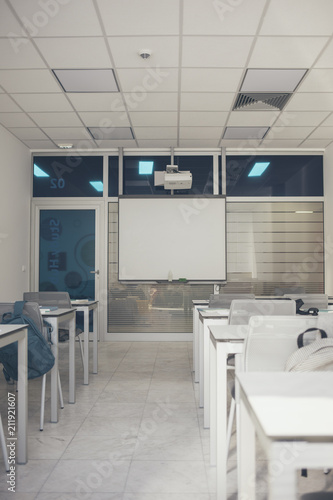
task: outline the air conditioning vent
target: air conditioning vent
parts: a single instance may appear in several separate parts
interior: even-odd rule
[[[290,93],[239,93],[236,101],[234,105],[233,110],[251,111],[272,110],[282,110],[286,104],[292,94]]]

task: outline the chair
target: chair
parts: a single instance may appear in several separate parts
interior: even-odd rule
[[[241,325],[248,324],[252,316],[282,316],[280,315],[292,316],[296,316],[296,304],[294,300],[272,299],[247,300],[241,299],[236,299],[231,304],[229,316],[229,324],[234,325]],[[229,415],[227,430],[227,450],[229,450],[231,435],[235,412],[235,400],[232,398]],[[231,393],[234,394],[234,383],[230,388]],[[230,364],[229,358],[228,363]]]
[[[8,473],[9,469],[8,456],[6,443],[1,416],[1,413],[0,415],[0,440],[2,451],[4,461],[5,465],[5,469]]]
[[[328,295],[326,294],[300,294],[295,293],[291,294],[284,294],[283,297],[289,298],[294,300],[301,299],[302,299],[303,303],[302,308],[304,309],[308,309],[312,307],[315,307],[319,309],[328,309]]]
[[[40,312],[39,304],[31,301],[24,303],[23,313],[32,319],[36,326],[45,336],[47,335],[46,330],[44,326],[43,319]],[[46,373],[42,377],[41,400],[40,428],[41,432],[43,429],[45,410],[45,403],[46,381]],[[0,318],[4,313],[13,312],[14,310],[14,303],[0,303]],[[60,404],[61,408],[64,408],[61,385],[60,376],[58,371],[58,385]]]
[[[307,493],[301,496],[300,500],[333,500],[333,492],[329,492],[321,491],[322,492],[317,492]]]
[[[37,302],[41,306],[63,308],[67,309],[72,307],[71,299],[68,292],[58,291],[44,291],[40,292],[24,292],[23,296],[23,300]],[[75,333],[78,338],[79,342],[82,362],[84,365],[84,360],[82,340],[80,335],[84,332],[80,328],[76,327],[76,331]],[[59,338],[68,338],[69,335],[68,330],[59,328]]]
[[[209,298],[209,302],[208,307],[211,308],[230,308],[231,302],[236,299],[255,299],[255,298],[254,294],[238,293],[222,293],[220,294],[211,294]]]

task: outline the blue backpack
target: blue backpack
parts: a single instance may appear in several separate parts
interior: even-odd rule
[[[38,328],[32,319],[23,313],[25,301],[17,301],[14,305],[14,312],[3,313],[1,323],[9,325],[12,324],[24,324],[28,325],[28,379],[33,379],[41,376],[48,372],[54,365],[55,359],[48,342]],[[18,380],[18,369],[17,365],[18,359],[18,355],[17,342],[16,342],[0,348],[0,361],[3,365],[3,372],[6,380]]]

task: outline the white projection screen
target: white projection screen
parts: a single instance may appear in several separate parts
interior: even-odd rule
[[[125,196],[119,198],[119,238],[118,271],[119,281],[177,281],[181,280],[218,282],[226,280],[225,196],[200,197],[180,196],[136,197]]]

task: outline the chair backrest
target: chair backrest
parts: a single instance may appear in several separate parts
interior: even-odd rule
[[[34,322],[39,331],[43,333],[43,319],[40,312],[39,304],[35,302],[26,302],[24,305],[23,312],[26,316],[30,317]],[[0,303],[0,320],[1,322],[2,315],[9,312],[14,313],[14,302],[8,302],[6,303]]]
[[[68,292],[58,291],[43,291],[41,292],[24,292],[23,296],[23,300],[26,300],[36,302],[42,306],[56,306],[59,308],[72,308],[70,297]]]
[[[315,307],[319,309],[327,309],[328,307],[328,295],[326,294],[285,294],[284,297],[293,299],[294,300],[301,299],[305,303],[302,306],[303,309],[308,309],[312,307]]]
[[[241,299],[237,299],[231,302],[229,317],[229,324],[240,325],[249,323],[249,319],[253,316],[263,316],[292,315],[296,315],[296,304],[294,300],[272,299],[245,300]]]
[[[209,303],[208,307],[210,308],[214,307],[215,308],[230,308],[231,302],[236,299],[255,299],[255,295],[253,294],[239,293],[222,293],[220,294],[211,294],[209,298]]]
[[[318,317],[310,316],[298,316],[254,316],[250,318],[248,332],[244,345],[243,364],[244,371],[284,371],[286,362],[291,353],[297,350],[297,336],[309,328],[317,326]]]

